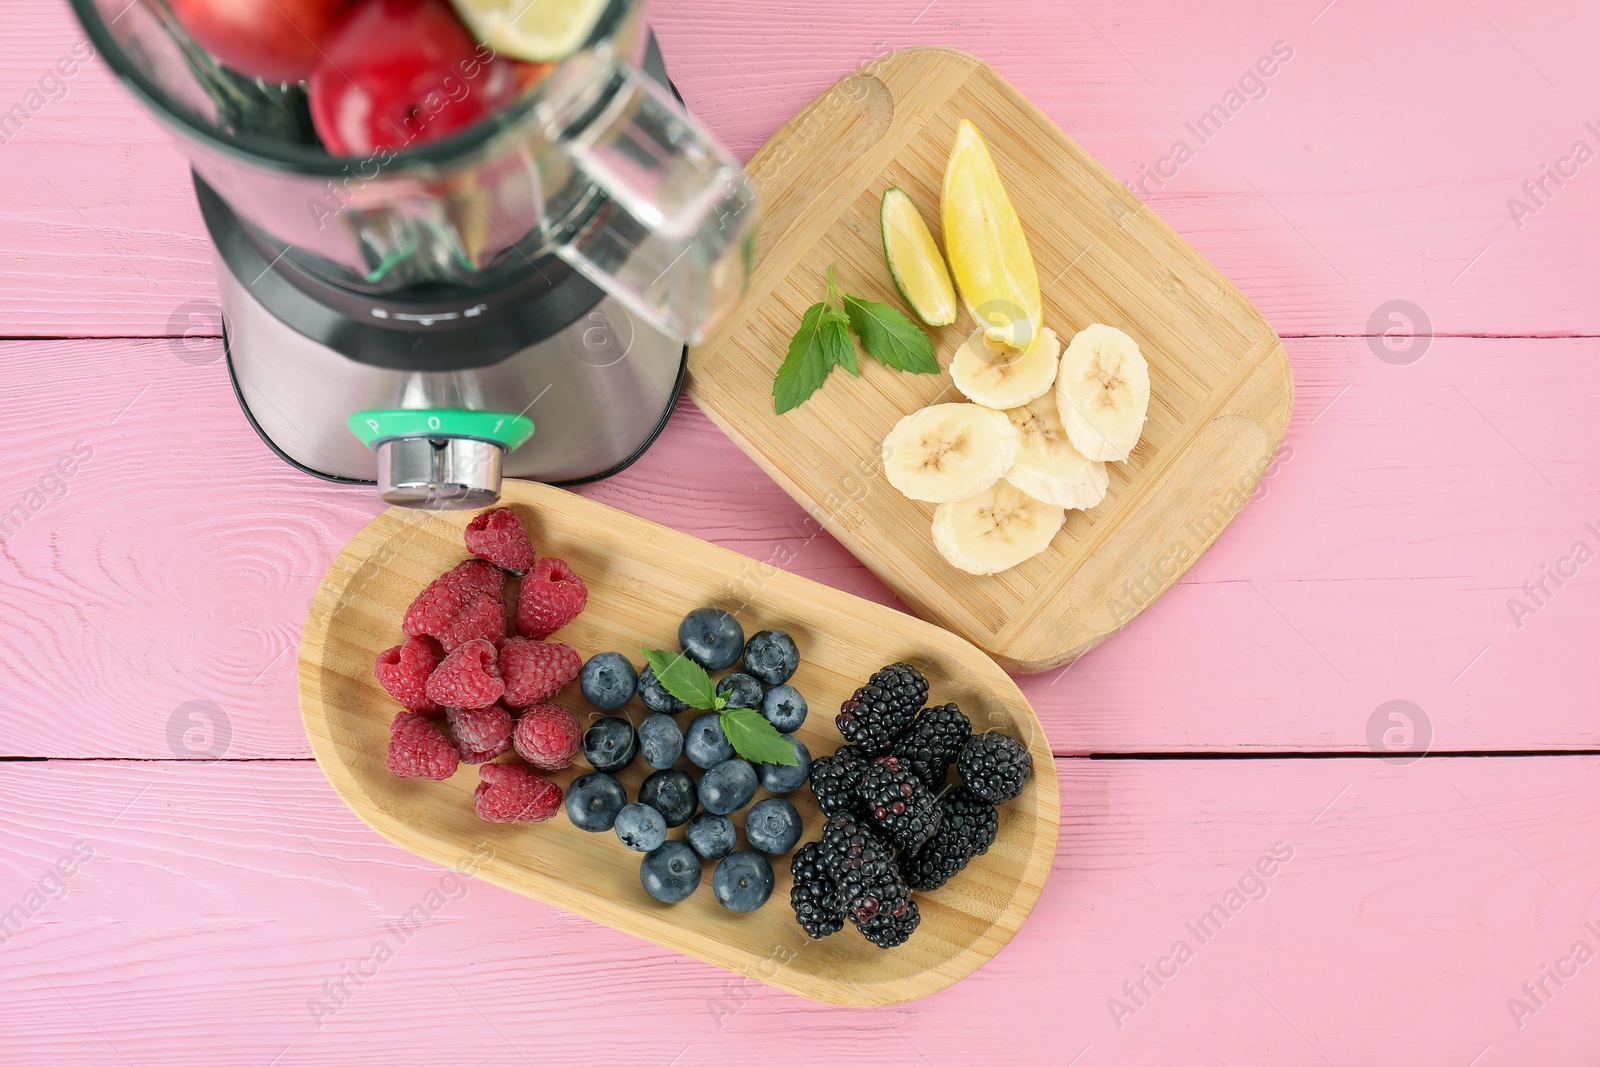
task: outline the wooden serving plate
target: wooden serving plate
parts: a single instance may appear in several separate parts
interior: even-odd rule
[[[690,354],[688,393],[718,426],[919,614],[966,637],[1015,672],[1039,671],[1073,660],[1127,623],[1181,576],[1226,527],[1253,489],[1282,440],[1292,405],[1293,383],[1281,341],[1247,299],[1168,226],[988,66],[971,56],[938,47],[893,53],[835,86],[777,133],[748,165],[766,212],[749,294],[731,321]],[[1091,512],[1072,511],[1049,551],[1006,573],[985,577],[967,575],[946,564],[933,547],[929,527],[934,505],[906,500],[884,480],[878,458],[880,441],[900,417],[933,401],[961,399],[947,376],[898,374],[864,358],[859,380],[837,371],[805,405],[780,417],[774,414],[771,384],[805,308],[821,299],[830,265],[844,291],[903,307],[883,260],[879,219],[880,196],[890,185],[906,189],[938,236],[942,177],[960,119],[973,119],[986,139],[1030,240],[1042,286],[1046,323],[1066,339],[1096,320],[1122,328],[1139,342],[1150,364],[1152,395],[1143,440],[1127,464],[1110,464],[1110,495]],[[974,326],[966,312],[954,326],[931,331],[944,367]]]
[[[399,707],[373,679],[375,655],[403,639],[399,623],[408,604],[431,579],[467,557],[461,533],[473,514],[389,509],[360,532],[332,563],[310,607],[300,648],[298,684],[304,723],[316,760],[342,799],[379,834],[414,853],[659,944],[812,999],[844,1005],[879,1005],[911,1000],[947,987],[992,958],[1017,931],[1037,900],[1055,853],[1060,818],[1056,772],[1041,725],[1013,681],[968,642],[927,623],[562,490],[516,480],[505,484],[502,500],[526,521],[539,554],[566,558],[590,588],[587,611],[556,635],[586,655],[618,649],[641,667],[640,644],[675,649],[677,621],[696,606],[717,605],[735,613],[748,633],[779,626],[796,638],[803,663],[792,682],[807,697],[811,714],[797,735],[815,755],[827,754],[842,742],[832,722],[837,706],[876,669],[897,659],[913,663],[929,678],[931,700],[959,702],[978,730],[998,729],[1026,740],[1034,756],[1035,773],[1021,797],[1002,808],[998,837],[992,849],[936,893],[917,894],[924,920],[908,943],[881,951],[849,929],[814,943],[797,926],[787,900],[791,881],[786,857],[775,862],[776,886],[767,906],[744,917],[724,910],[712,899],[710,863],[697,893],[677,906],[657,903],[646,895],[638,880],[639,860],[610,834],[585,834],[561,815],[543,824],[504,825],[481,822],[472,811],[477,771],[465,765],[447,782],[396,779],[385,766],[389,724]],[[806,821],[804,840],[815,840],[824,822],[806,787],[790,795]],[[582,717],[598,717],[573,686],[557,698]],[[632,798],[648,769],[638,760],[620,777]],[[588,766],[579,764],[556,777],[564,787]],[[626,710],[636,725],[645,713],[635,699]]]

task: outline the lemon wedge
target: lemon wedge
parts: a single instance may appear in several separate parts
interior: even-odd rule
[[[1027,353],[1038,341],[1043,322],[1040,288],[1034,261],[1019,218],[1004,187],[980,132],[970,120],[961,120],[945,176],[942,199],[942,225],[950,266],[962,298],[989,341]]]
[[[553,62],[563,60],[580,49],[587,41],[610,0],[452,0],[457,12],[480,40],[510,57],[532,62]]]
[[[943,257],[916,205],[901,188],[892,187],[883,194],[881,209],[881,225],[885,255],[891,275],[904,300],[925,324],[937,327],[955,323],[958,313],[955,290]]]

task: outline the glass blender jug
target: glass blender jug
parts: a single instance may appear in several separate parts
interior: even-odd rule
[[[215,250],[228,364],[241,404],[263,439],[287,460],[310,473],[340,481],[374,482],[389,502],[432,507],[476,507],[496,499],[501,474],[565,483],[607,476],[637,457],[660,431],[682,381],[686,347],[724,320],[743,293],[754,245],[755,198],[737,161],[688,115],[671,91],[638,0],[609,0],[581,49],[546,69],[509,104],[448,137],[381,148],[362,158],[332,156],[314,138],[299,85],[262,82],[221,67],[185,33],[163,0],[71,0],[95,46],[121,79],[175,132],[192,168],[196,192]]]

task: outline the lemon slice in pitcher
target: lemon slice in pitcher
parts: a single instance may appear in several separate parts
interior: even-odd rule
[[[962,119],[947,167],[942,196],[942,225],[951,269],[962,298],[991,343],[1027,352],[1037,343],[1042,325],[1042,309],[1039,283],[1032,255],[1019,218],[1002,183],[983,138],[973,123]]]
[[[891,275],[904,300],[925,324],[937,327],[955,323],[958,313],[955,290],[944,260],[922,216],[908,194],[898,187],[892,187],[883,194],[881,209],[881,226],[885,255]]]
[[[452,0],[457,12],[479,39],[496,50],[513,58],[533,62],[557,62],[573,54],[586,43],[610,0]]]

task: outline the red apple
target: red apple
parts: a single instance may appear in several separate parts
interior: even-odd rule
[[[308,95],[313,124],[329,153],[364,157],[380,149],[400,149],[443,137],[467,127],[514,99],[518,90],[515,65],[475,41],[447,0],[358,0],[347,16],[322,42],[323,55],[309,76]]]
[[[319,56],[318,47],[349,6],[352,0],[170,0],[170,8],[182,27],[223,65],[246,75],[271,81],[294,82],[306,80]]]

